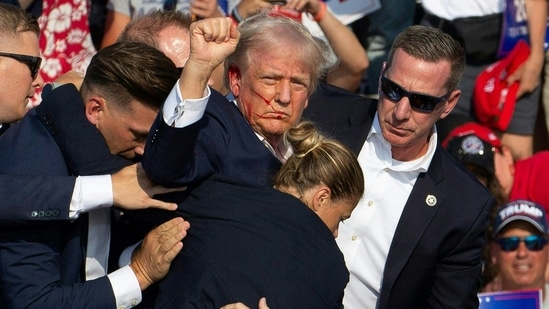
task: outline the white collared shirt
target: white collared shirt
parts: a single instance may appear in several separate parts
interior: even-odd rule
[[[421,3],[426,12],[441,18],[452,20],[459,18],[479,16],[485,16],[504,12],[505,8],[505,0],[461,0],[457,1],[453,0],[422,0]]]
[[[393,237],[402,212],[419,174],[427,171],[436,149],[437,141],[436,128],[435,133],[431,136],[427,153],[419,159],[407,162],[393,160],[391,152],[391,146],[382,136],[378,118],[376,114],[369,134],[358,156],[358,160],[364,172],[365,182],[365,192],[349,219],[339,225],[339,236],[335,239],[344,255],[347,267],[350,272],[350,280],[345,290],[344,301],[345,308],[375,308],[380,292],[385,264]]]

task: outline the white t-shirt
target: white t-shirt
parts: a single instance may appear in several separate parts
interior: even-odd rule
[[[484,16],[504,12],[505,8],[505,0],[461,0],[457,1],[453,0],[422,0],[421,3],[426,12],[444,19],[451,20],[458,18],[478,16]]]

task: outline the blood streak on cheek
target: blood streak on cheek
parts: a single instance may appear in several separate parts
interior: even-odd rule
[[[256,95],[264,101],[267,106],[271,107],[271,108],[275,113],[279,113],[279,111],[275,109],[276,108],[272,105],[270,100],[268,100],[264,97],[255,91],[253,91]],[[276,115],[275,118],[277,119],[281,119],[284,117],[281,115]],[[255,115],[261,118],[271,118],[272,120],[272,116],[270,117],[264,117],[260,115],[257,114]]]
[[[271,105],[270,100],[268,100],[261,95],[255,91],[253,92],[264,101],[266,105],[270,106]]]

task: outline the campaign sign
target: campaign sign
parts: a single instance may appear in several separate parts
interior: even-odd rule
[[[479,303],[479,309],[538,309],[542,308],[542,298],[541,289],[539,290],[509,291],[482,293],[478,293]]]
[[[513,48],[519,40],[523,40],[529,43],[529,37],[526,16],[525,0],[506,0],[506,8],[502,25],[502,34],[500,42],[500,47],[498,55],[499,59],[505,57]],[[545,36],[545,40],[544,47],[546,51],[549,47],[549,31],[546,31]],[[549,26],[549,18],[546,25]]]

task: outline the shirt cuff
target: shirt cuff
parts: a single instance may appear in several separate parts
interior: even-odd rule
[[[116,308],[131,308],[137,305],[141,302],[142,298],[141,292],[137,278],[134,273],[128,265],[118,270],[109,274],[108,278],[111,284],[116,301]]]
[[[209,87],[206,87],[203,93],[203,97],[198,99],[183,99],[183,96],[180,91],[178,82],[171,91],[163,106],[163,118],[166,124],[179,128],[185,127],[194,123],[201,119],[205,111],[207,103],[211,94]]]
[[[110,175],[100,175],[98,176],[79,176],[76,178],[75,185],[69,208],[69,219],[74,220],[82,213],[88,212],[94,209],[103,208],[112,206],[113,202],[112,181]]]

